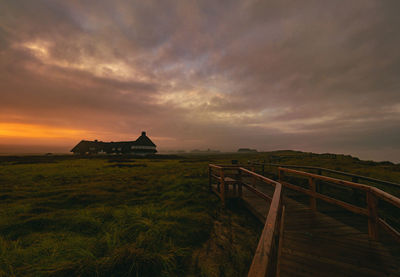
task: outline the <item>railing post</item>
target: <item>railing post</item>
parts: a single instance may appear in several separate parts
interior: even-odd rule
[[[281,182],[282,181],[284,176],[284,172],[279,168],[278,169],[278,181]]]
[[[232,196],[235,196],[236,198],[237,194],[237,182],[234,182],[232,185]]]
[[[238,169],[238,174],[237,178],[238,184],[238,194],[239,198],[242,198],[242,186],[241,171],[239,167]]]
[[[276,275],[278,277],[280,276],[280,259],[282,250],[283,238],[284,221],[285,211],[285,207],[282,203],[281,205],[280,223],[279,226],[279,234],[278,247],[277,256]]]
[[[208,176],[209,174],[209,190],[212,191],[212,169],[209,165]]]
[[[367,192],[368,218],[368,229],[369,237],[372,239],[376,240],[378,237],[378,211],[377,213],[378,200],[373,193],[369,189]]]
[[[252,178],[252,185],[255,189],[256,185],[256,180],[253,176]],[[255,167],[253,162],[251,169],[252,172],[255,172]]]
[[[314,178],[310,177],[309,178],[309,184],[310,190],[312,194],[310,197],[310,206],[311,210],[316,211],[316,200],[315,196],[316,190],[315,182]]]
[[[262,167],[262,174],[264,177],[265,173],[265,165],[263,162]]]
[[[361,200],[361,196],[358,190],[354,188],[352,190],[352,197],[354,201],[354,202],[356,205],[360,205]],[[352,182],[357,183],[359,182],[359,178],[355,176],[352,177]]]
[[[225,205],[225,181],[223,169],[222,167],[220,170],[220,184],[221,182],[220,194],[223,205],[224,207]]]

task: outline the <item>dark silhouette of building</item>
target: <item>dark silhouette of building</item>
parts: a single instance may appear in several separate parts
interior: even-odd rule
[[[121,154],[126,154],[145,155],[157,153],[156,146],[146,134],[147,133],[143,131],[136,141],[109,142],[104,142],[96,140],[90,141],[83,140],[76,145],[71,151],[75,154],[85,155],[106,154],[112,155]]]
[[[236,152],[243,153],[254,153],[258,151],[255,149],[245,148],[241,148]]]

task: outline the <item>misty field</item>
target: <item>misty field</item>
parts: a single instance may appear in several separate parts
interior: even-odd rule
[[[33,158],[14,161],[3,161],[0,166],[0,276],[196,276],[243,275],[248,269],[262,226],[242,209],[221,209],[219,201],[207,189],[207,162],[185,160],[79,159],[56,159],[50,157],[37,160]]]
[[[231,202],[225,210],[215,195],[208,191],[207,163],[229,163],[234,159],[245,165],[249,160],[255,160],[285,164],[312,165],[350,172],[400,183],[400,166],[388,162],[378,163],[366,161],[343,155],[321,155],[290,151],[277,152],[245,154],[191,155],[153,159],[140,159],[129,157],[116,157],[79,158],[70,156],[0,157],[0,276],[246,276],[263,226],[236,202]]]

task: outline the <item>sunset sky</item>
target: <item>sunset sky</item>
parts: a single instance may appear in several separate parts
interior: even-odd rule
[[[67,152],[82,139],[97,139],[106,141],[135,140],[144,129],[160,149],[214,149],[233,151],[240,147],[249,147],[267,151],[282,149],[349,154],[365,159],[400,161],[400,0],[266,1],[147,1],[0,0],[0,152]]]

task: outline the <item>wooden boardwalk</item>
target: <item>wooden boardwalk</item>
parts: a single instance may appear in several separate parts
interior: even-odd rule
[[[283,202],[285,206],[284,222],[281,255],[278,270],[280,276],[400,276],[400,260],[398,256],[389,250],[387,246],[378,241],[369,239],[368,233],[363,231],[366,219],[359,216],[347,213],[335,213],[335,218],[318,211],[313,211],[307,206],[296,201],[290,197],[284,197]],[[242,198],[246,206],[261,220],[265,220],[266,212],[269,208],[267,203],[256,197],[244,188]],[[273,191],[269,186],[256,185],[257,189],[268,195]],[[351,221],[353,226],[343,223]]]

